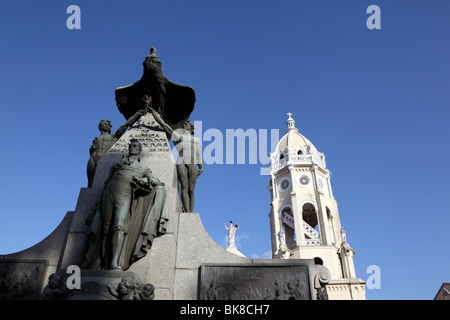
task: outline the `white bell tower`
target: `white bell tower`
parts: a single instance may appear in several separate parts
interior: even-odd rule
[[[332,173],[326,168],[325,155],[317,150],[315,146],[297,130],[291,113],[288,113],[287,128],[286,132],[271,155],[270,181],[268,187],[271,194],[271,211],[269,215],[270,219],[272,250],[273,259],[313,259],[315,263],[327,267],[331,275],[331,280],[327,285],[327,292],[330,299],[365,299],[365,282],[356,277],[353,261],[354,251],[347,242],[345,232],[341,225],[336,201],[333,196],[330,179]]]

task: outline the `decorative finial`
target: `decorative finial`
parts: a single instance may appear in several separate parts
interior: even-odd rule
[[[293,114],[289,112],[288,114],[287,112],[288,119],[286,123],[288,127],[286,133],[293,130],[298,131],[298,130],[295,126],[295,120],[291,117]]]
[[[150,55],[152,55],[156,56],[157,52],[156,48],[153,46],[152,46],[150,50]]]

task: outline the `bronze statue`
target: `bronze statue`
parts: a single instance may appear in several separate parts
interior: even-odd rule
[[[142,146],[138,140],[132,139],[129,145],[129,154],[116,164],[112,166],[104,187],[101,200],[93,218],[89,220],[90,228],[90,241],[82,268],[121,269],[126,270],[132,263],[146,255],[152,244],[154,238],[165,233],[168,219],[167,194],[167,189],[161,181],[152,175],[151,170],[145,165],[140,162],[139,156],[142,150]]]
[[[178,152],[178,156],[176,164],[178,179],[180,183],[181,195],[181,201],[185,212],[193,212],[195,201],[195,187],[197,178],[203,171],[203,165],[201,143],[199,138],[193,136],[194,132],[194,124],[188,120],[184,122],[182,127],[175,130],[170,126],[164,122],[162,118],[152,107],[148,106],[148,110],[151,112],[155,119],[162,127],[168,136],[170,140],[172,140]]]
[[[143,65],[143,74],[140,80],[130,85],[116,88],[115,95],[117,106],[120,112],[128,119],[137,111],[145,109],[145,105],[141,102],[144,96],[148,96],[152,98],[154,108],[159,112],[166,123],[174,129],[181,127],[193,111],[196,98],[194,88],[177,84],[169,80],[164,74],[161,67],[161,62],[156,53],[156,50],[153,46],[150,51],[150,55],[146,56]]]
[[[88,161],[87,167],[88,187],[92,187],[93,182],[97,165],[99,161],[108,150],[117,142],[127,129],[135,123],[141,116],[145,114],[144,110],[140,110],[132,116],[111,135],[111,130],[112,126],[110,120],[101,120],[98,126],[99,130],[101,134],[93,140],[92,144],[89,150],[90,154],[90,157]]]

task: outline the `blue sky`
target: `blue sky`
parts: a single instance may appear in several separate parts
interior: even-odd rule
[[[356,251],[354,258],[357,276],[366,280],[368,266],[377,265],[381,271],[381,289],[366,290],[367,299],[433,299],[442,283],[450,281],[450,242],[448,231],[450,224],[449,170],[450,64],[450,2],[444,0],[422,1],[401,0],[291,1],[77,1],[18,1],[2,4],[0,11],[0,85],[3,135],[0,179],[0,253],[5,254],[25,249],[39,242],[54,230],[68,211],[73,211],[81,188],[88,184],[85,171],[92,139],[98,135],[97,123],[104,118],[111,119],[114,130],[125,121],[114,103],[114,88],[136,82],[141,76],[143,59],[152,45],[156,47],[167,77],[176,83],[193,86],[198,100],[190,120],[202,121],[202,131],[217,129],[225,135],[226,129],[277,129],[284,134],[287,111],[293,113],[297,128],[325,155],[332,177],[333,193],[339,204],[339,213],[349,243]],[[268,177],[260,174],[261,164],[250,164],[207,164],[197,184],[195,211],[199,212],[206,230],[217,243],[226,247],[224,223],[230,220],[241,225],[237,235],[239,250],[249,257],[265,257],[270,250]],[[68,30],[66,8],[73,3],[81,8],[81,30]],[[366,25],[368,6],[375,4],[381,8],[381,30],[369,30]]]

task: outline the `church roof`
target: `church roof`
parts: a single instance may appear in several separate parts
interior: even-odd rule
[[[287,128],[285,135],[279,141],[275,150],[272,154],[272,168],[275,169],[283,167],[283,163],[287,163],[289,161],[300,161],[309,163],[313,162],[325,168],[324,154],[318,151],[316,147],[306,137],[301,134],[295,126],[295,120],[291,117],[292,113],[288,113]]]

